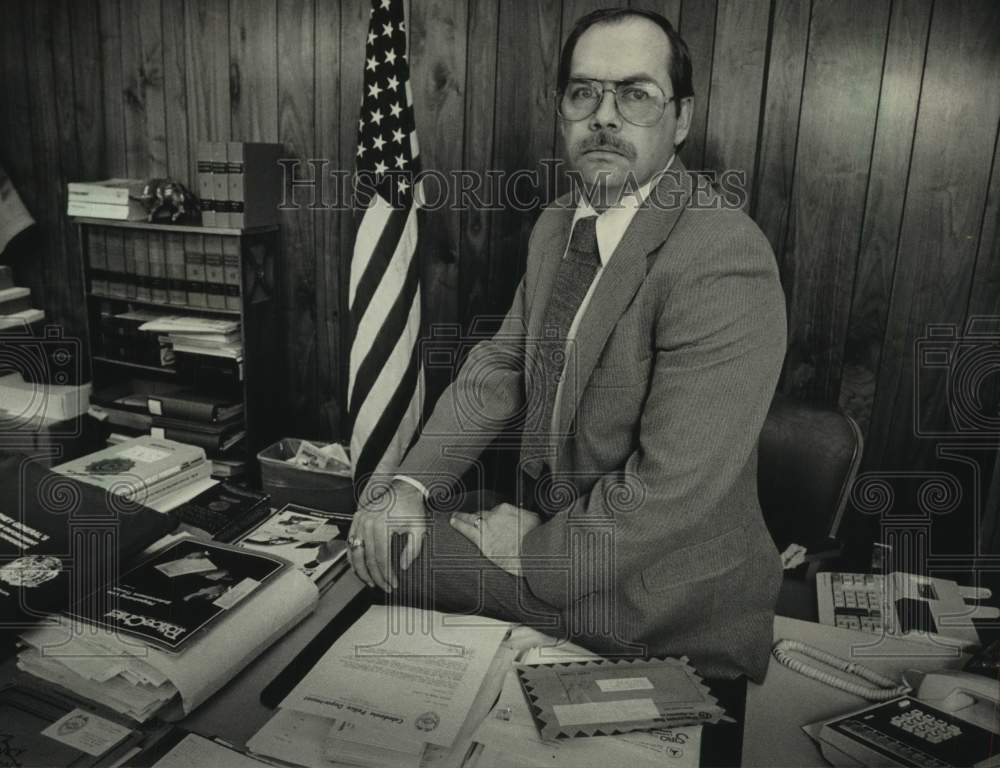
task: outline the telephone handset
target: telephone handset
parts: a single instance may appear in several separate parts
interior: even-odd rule
[[[999,733],[998,718],[1000,711],[1000,679],[992,679],[984,675],[960,671],[924,672],[909,669],[904,675],[905,682],[916,692],[917,698],[942,710],[953,714],[962,719]]]
[[[973,766],[980,768],[1000,766],[998,708],[1000,697],[1000,682],[982,675],[956,671],[927,673],[911,670],[904,675],[905,682],[916,691],[916,695],[899,697],[831,720],[824,724],[819,735],[820,746],[825,758],[836,766],[930,766],[934,768],[949,766]]]

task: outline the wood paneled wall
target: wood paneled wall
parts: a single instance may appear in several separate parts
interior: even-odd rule
[[[682,157],[689,167],[746,172],[749,210],[775,247],[788,302],[791,341],[781,387],[785,392],[842,406],[866,428],[866,468],[932,470],[940,441],[917,434],[916,416],[944,424],[949,401],[946,377],[923,379],[915,348],[928,323],[950,323],[961,331],[970,317],[1000,315],[1000,165],[996,161],[1000,95],[1000,5],[994,0],[632,0],[632,6],[658,9],[674,21],[693,50],[697,99],[693,127]],[[36,260],[22,268],[54,318],[73,330],[82,321],[77,245],[63,218],[65,181],[114,175],[194,177],[196,142],[209,139],[281,141],[291,157],[326,159],[329,168],[352,167],[368,11],[368,0],[3,0],[0,33],[0,160],[43,227]],[[558,155],[552,93],[561,42],[577,17],[609,0],[409,0],[410,57],[418,130],[425,168],[516,171]],[[344,280],[352,230],[349,213],[307,209],[310,191],[297,191],[303,209],[283,213],[280,308],[285,397],[280,407],[289,432],[320,437],[339,432],[344,390]],[[523,269],[525,243],[536,212],[444,210],[427,213],[422,234],[425,315],[431,323],[469,323],[477,314],[503,313]],[[1000,498],[1000,477],[991,458],[982,460],[982,498]]]

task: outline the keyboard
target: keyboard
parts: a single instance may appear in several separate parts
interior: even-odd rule
[[[885,630],[884,613],[886,606],[884,574],[836,573],[820,572],[817,576],[817,593],[820,623],[848,629],[882,635]]]

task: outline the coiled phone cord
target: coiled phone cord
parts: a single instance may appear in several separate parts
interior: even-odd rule
[[[901,684],[866,667],[846,660],[796,640],[784,639],[777,641],[772,650],[772,654],[779,663],[800,674],[836,688],[849,692],[870,701],[886,701],[911,692],[911,687]],[[797,653],[821,662],[835,669],[855,676],[874,684],[866,685],[849,681],[829,672],[819,669],[791,656],[790,653]]]

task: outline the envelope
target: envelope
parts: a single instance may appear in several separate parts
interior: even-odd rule
[[[716,723],[725,712],[686,658],[673,658],[622,660],[597,660],[516,666],[518,678],[542,738],[555,739],[620,734],[639,730]]]

